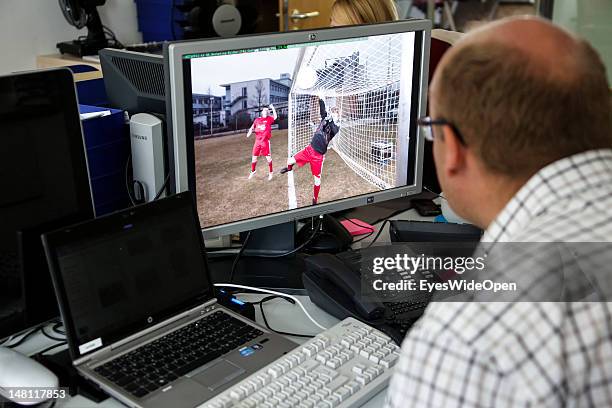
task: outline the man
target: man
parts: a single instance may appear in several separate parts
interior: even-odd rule
[[[609,86],[602,61],[587,43],[541,19],[504,19],[468,34],[446,53],[436,71],[430,89],[430,118],[419,122],[432,135],[437,174],[448,202],[457,214],[486,230],[482,241],[492,244],[527,242],[612,242],[612,131]],[[433,302],[405,338],[388,393],[387,407],[612,407],[612,305],[607,302],[562,301],[558,302]],[[506,276],[538,274],[537,270],[524,269],[520,261],[506,268]],[[578,263],[590,260],[577,254]],[[608,267],[598,273],[611,274]]]
[[[271,145],[270,141],[271,137],[271,126],[277,118],[277,113],[274,106],[270,103],[269,108],[264,107],[261,112],[261,116],[254,121],[247,133],[247,138],[249,138],[254,130],[256,138],[252,151],[251,171],[248,177],[249,181],[256,173],[256,169],[257,161],[259,156],[265,156],[269,167],[268,181],[272,180],[273,176],[273,167],[271,153]],[[269,116],[269,109],[272,110],[272,117]]]
[[[319,193],[320,192],[322,168],[326,153],[330,142],[339,131],[339,119],[338,110],[335,106],[330,109],[332,115],[328,116],[323,98],[319,95],[319,111],[321,120],[315,129],[310,144],[293,156],[288,158],[287,167],[281,169],[279,173],[283,174],[293,170],[293,166],[297,164],[300,168],[308,162],[310,165],[310,169],[314,179],[313,194],[312,204],[317,205]]]

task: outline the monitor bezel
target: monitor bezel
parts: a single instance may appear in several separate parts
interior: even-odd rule
[[[422,31],[420,63],[420,82],[417,112],[417,118],[422,116],[426,113],[431,21],[418,19],[367,25],[327,28],[239,37],[180,42],[168,44],[166,63],[168,67],[174,153],[176,193],[189,190],[191,184],[187,143],[188,132],[185,114],[186,96],[184,85],[183,55],[294,44],[306,44],[314,42],[350,39],[356,37],[371,36]],[[417,194],[422,191],[422,173],[424,140],[421,131],[416,130],[416,159],[414,165],[415,173],[414,184],[337,200],[313,206],[309,206],[232,222],[201,229],[205,238],[210,239],[226,235],[320,215],[393,199]]]

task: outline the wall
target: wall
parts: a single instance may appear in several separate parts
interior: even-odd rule
[[[36,55],[57,53],[56,42],[71,40],[86,34],[86,29],[79,31],[67,23],[59,7],[57,0],[0,0],[0,75],[15,71],[31,69],[35,68]],[[136,7],[134,0],[107,0],[106,6],[98,8],[103,24],[115,32],[119,40],[125,44],[141,42],[142,37],[137,28]]]
[[[607,67],[608,79],[612,87],[612,0],[557,0],[554,2],[553,17],[553,21],[558,24],[574,32],[589,41],[597,49]]]

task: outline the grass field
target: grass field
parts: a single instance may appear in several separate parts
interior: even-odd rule
[[[254,141],[254,135],[248,139],[244,133],[195,141],[195,158],[198,210],[202,227],[206,227],[288,210],[287,176],[278,174],[278,170],[286,165],[287,155],[287,130],[273,130],[271,139],[274,174],[274,179],[268,182],[268,167],[265,157],[258,158],[257,173],[251,180],[246,179],[250,172],[251,153]],[[379,190],[358,176],[342,161],[335,151],[329,149],[323,166],[321,190],[318,200],[322,203]],[[295,185],[298,208],[312,204],[313,178],[308,164],[301,168],[294,167]]]

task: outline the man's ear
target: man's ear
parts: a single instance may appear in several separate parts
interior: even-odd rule
[[[442,127],[446,149],[444,150],[445,158],[444,163],[445,171],[449,174],[455,174],[459,171],[462,170],[466,163],[466,151],[465,147],[461,142],[451,126],[445,125],[440,127]]]

